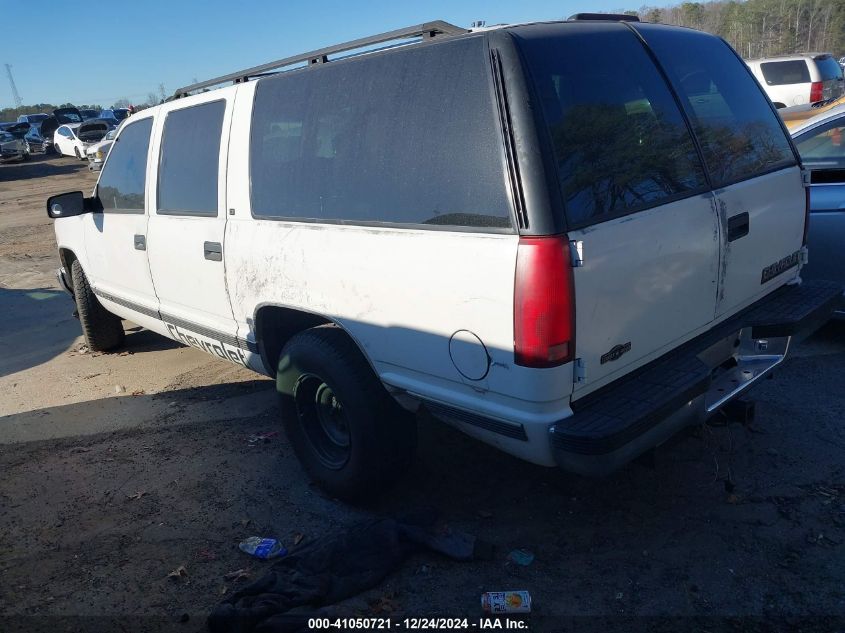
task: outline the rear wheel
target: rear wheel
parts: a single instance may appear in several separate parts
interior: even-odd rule
[[[82,160],[82,156],[81,155],[78,147],[74,147],[74,153],[77,159]]]
[[[386,391],[357,347],[342,329],[330,325],[309,329],[293,337],[282,351],[277,374],[282,420],[297,456],[312,479],[332,495],[356,502],[375,495],[393,481],[411,463],[416,444],[416,431],[414,418],[399,407]]]
[[[102,306],[92,290],[79,261],[75,260],[71,266],[72,276],[72,284],[79,318],[88,348],[92,351],[108,351],[121,345],[124,341],[125,335],[120,317],[109,312]]]

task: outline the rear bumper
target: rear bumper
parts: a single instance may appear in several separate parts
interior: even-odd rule
[[[782,288],[693,340],[612,384],[572,403],[574,415],[552,424],[549,430],[551,447],[557,464],[564,469],[582,474],[600,476],[609,474],[672,436],[684,427],[701,422],[763,378],[785,359],[791,340],[807,336],[824,324],[837,309],[842,309],[842,286],[822,280]]]

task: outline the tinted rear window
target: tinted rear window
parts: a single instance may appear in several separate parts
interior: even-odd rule
[[[765,62],[760,64],[762,73],[767,84],[771,86],[807,83],[811,81],[809,69],[805,60],[791,60],[789,61]]]
[[[226,101],[220,100],[169,112],[165,119],[159,167],[158,194],[158,213],[166,214],[216,216],[218,208],[218,179],[221,131]]]
[[[505,183],[501,132],[497,128],[489,77],[490,67],[483,38],[471,38],[338,62],[259,81],[254,102],[250,155],[252,211],[256,216],[354,222],[379,222],[501,228],[510,227],[510,205]]]
[[[822,81],[825,81],[842,78],[843,74],[842,68],[834,58],[829,56],[815,59]]]
[[[722,39],[696,31],[675,29],[639,23],[636,28],[655,52],[679,95],[701,145],[714,186],[718,187],[796,163],[789,141],[778,118],[757,82],[745,64]]]
[[[669,90],[642,44],[630,30],[621,25],[582,25],[520,27],[513,31],[526,59],[540,101],[553,146],[559,182],[569,224],[576,227],[594,223],[659,204],[706,188],[705,176],[690,133]]]

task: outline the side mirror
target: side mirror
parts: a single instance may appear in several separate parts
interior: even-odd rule
[[[51,196],[47,202],[47,213],[49,217],[54,219],[81,215],[85,213],[93,212],[97,210],[98,203],[96,198],[85,198],[81,191],[77,191]]]

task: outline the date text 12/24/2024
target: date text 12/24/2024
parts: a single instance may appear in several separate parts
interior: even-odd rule
[[[396,619],[392,618],[312,618],[308,620],[308,630],[338,630],[343,631],[350,630],[513,630],[528,631],[528,624],[527,620],[511,617],[484,617],[476,619],[462,618],[438,618],[430,617]]]

